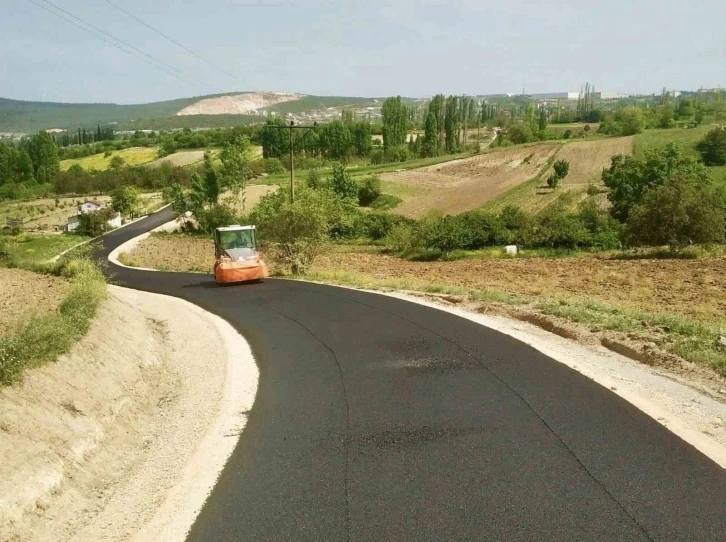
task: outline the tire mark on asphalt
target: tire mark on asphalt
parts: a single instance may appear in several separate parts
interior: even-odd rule
[[[509,384],[497,374],[479,357],[452,339],[441,334],[400,314],[344,296],[321,292],[321,295],[348,301],[363,306],[380,311],[403,320],[448,342],[476,361],[498,381],[523,402],[526,407],[535,415],[551,434],[555,437],[586,474],[592,479],[633,522],[649,540],[655,542],[656,538],[652,535],[611,491],[588,468],[569,445],[565,441],[533,406],[518,392]]]
[[[344,442],[345,460],[344,488],[346,504],[346,537],[347,541],[351,541],[351,516],[350,505],[349,482],[349,451],[351,438],[350,435],[350,404],[343,374],[342,368],[337,356],[332,348],[301,321],[278,310],[266,304],[265,308],[295,323],[304,329],[330,352],[336,364],[340,378],[342,390],[346,405],[346,432]]]

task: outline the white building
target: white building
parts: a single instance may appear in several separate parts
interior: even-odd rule
[[[88,201],[81,203],[77,208],[79,215],[98,211],[104,206],[100,202],[94,201]]]

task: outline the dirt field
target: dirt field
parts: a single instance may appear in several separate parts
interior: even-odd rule
[[[723,320],[726,309],[726,259],[670,260],[609,260],[590,258],[464,260],[448,262],[412,262],[393,257],[350,248],[324,255],[315,266],[322,270],[342,270],[370,274],[378,278],[415,279],[441,284],[493,290],[537,297],[571,297],[591,299],[649,311],[689,315],[701,321]]]
[[[122,254],[121,259],[123,264],[172,271],[187,271],[211,273],[214,265],[214,244],[211,238],[175,234],[173,235],[153,235],[144,240],[129,254]]]
[[[382,180],[415,186],[424,190],[424,194],[407,198],[395,209],[396,213],[414,217],[420,216],[432,209],[439,209],[451,215],[479,207],[515,186],[525,182],[537,174],[559,147],[555,145],[538,144],[530,146],[485,153],[472,157],[414,170],[394,172],[382,175]]]
[[[67,284],[65,280],[56,277],[38,274],[19,269],[10,269],[0,268],[0,337],[11,334],[26,322],[34,315],[41,315],[54,313],[60,304],[66,292]]]
[[[159,167],[163,162],[168,162],[175,166],[185,166],[199,162],[203,159],[205,150],[189,150],[185,151],[180,151],[159,159],[153,161],[148,164],[149,167]]]
[[[230,192],[224,192],[220,197],[221,200],[226,202],[234,208],[237,213],[249,212],[260,200],[263,196],[276,191],[279,189],[279,185],[251,185],[246,187],[242,197],[237,198]]]
[[[553,201],[565,192],[573,193],[573,206],[586,197],[586,191],[589,184],[601,185],[601,171],[610,166],[612,156],[619,154],[633,155],[633,137],[621,137],[568,143],[562,146],[555,156],[557,160],[567,160],[570,164],[569,174],[558,189],[552,190],[545,183],[552,169],[545,170],[539,178],[512,188],[487,204],[487,210],[498,210],[509,204],[516,205],[530,212],[537,212]],[[600,199],[605,203],[604,193]]]

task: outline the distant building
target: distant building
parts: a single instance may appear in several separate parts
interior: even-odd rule
[[[102,203],[95,201],[86,201],[78,205],[77,209],[79,215],[98,211],[103,207]]]
[[[567,92],[544,93],[540,94],[532,94],[531,98],[535,100],[577,100],[581,94],[578,92],[573,92],[569,91]]]

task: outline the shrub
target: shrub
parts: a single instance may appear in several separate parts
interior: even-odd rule
[[[368,176],[360,184],[358,191],[358,202],[360,206],[366,207],[368,206],[381,195],[381,180],[376,176]]]
[[[382,194],[376,198],[369,206],[373,209],[383,211],[392,209],[398,206],[402,201],[402,199],[396,196],[389,194]]]
[[[108,231],[110,227],[107,222],[114,216],[114,211],[110,208],[103,208],[98,211],[79,215],[79,224],[75,231],[75,233],[92,237],[96,237]]]
[[[318,189],[321,185],[322,177],[318,168],[309,171],[307,176],[306,183],[308,187],[314,189]]]
[[[410,226],[415,222],[412,219],[398,215],[378,212],[372,212],[368,213],[361,213],[359,217],[359,222],[357,228],[358,233],[373,240],[380,240],[387,237],[397,225],[402,224]]]
[[[289,192],[283,189],[263,197],[252,213],[251,218],[258,227],[261,239],[268,243],[272,257],[280,266],[296,275],[305,272],[313,263],[324,247],[335,225],[341,221],[341,215],[345,214],[341,201],[326,190],[315,190],[304,188],[298,191],[294,203],[290,201]]]
[[[420,234],[421,230],[420,223],[410,223],[402,222],[393,225],[384,240],[385,246],[390,250],[399,252],[418,249],[423,246],[423,240]]]
[[[454,248],[469,249],[474,250],[493,245],[506,244],[509,240],[510,235],[501,218],[492,214],[479,211],[469,211],[456,216],[455,219],[459,222],[462,232],[460,236],[460,245]]]
[[[215,204],[208,208],[203,208],[199,209],[195,212],[195,216],[199,225],[199,230],[208,233],[213,232],[216,228],[230,225],[235,223],[235,217],[231,208],[222,204]]]
[[[634,243],[657,246],[666,245],[678,249],[690,244],[705,243],[724,243],[724,229],[726,225],[726,213],[723,200],[710,186],[693,183],[682,177],[676,177],[661,185],[650,188],[645,193],[641,202],[632,209],[628,221],[629,240]]]
[[[583,131],[586,133],[592,130],[589,124],[587,124],[583,127]]]
[[[350,175],[343,164],[336,164],[333,168],[331,176],[329,180],[329,186],[333,193],[342,200],[353,201],[357,201],[358,197],[358,184]]]
[[[537,215],[537,243],[548,247],[573,249],[586,244],[589,238],[589,234],[577,215],[568,212],[566,202],[558,200]]]
[[[563,139],[570,139],[570,138],[572,135],[572,130],[570,129],[566,129],[563,134]]]
[[[514,124],[510,125],[507,129],[507,138],[514,144],[519,144],[526,143],[534,139],[534,135],[530,127],[526,124],[521,123],[519,124]]]
[[[721,166],[726,165],[726,128],[722,127],[716,127],[708,132],[704,139],[699,142],[696,147],[700,154],[705,164],[711,166]]]
[[[599,194],[599,189],[596,185],[592,183],[588,185],[587,190],[587,195],[591,197],[593,197]]]
[[[462,221],[453,216],[446,216],[433,222],[426,232],[424,240],[424,246],[429,249],[434,249],[440,251],[443,255],[447,255],[452,251],[467,245],[469,238],[469,234],[463,226]]]

